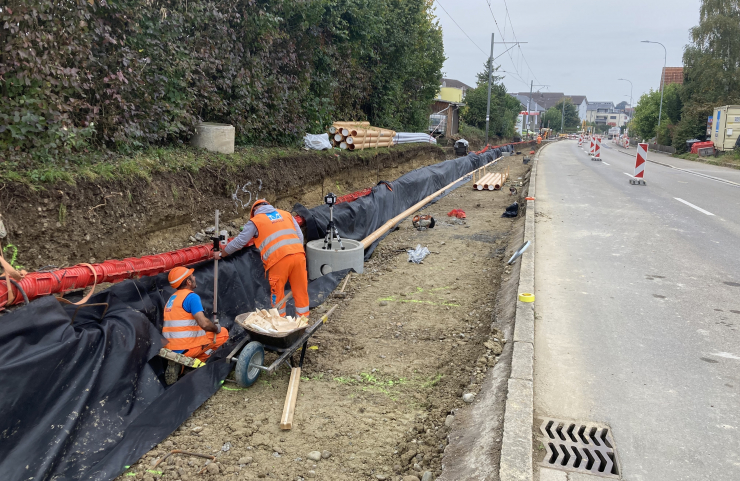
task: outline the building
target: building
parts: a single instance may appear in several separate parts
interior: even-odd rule
[[[615,106],[613,102],[588,102],[586,121],[595,123],[596,124],[607,124],[609,119],[609,113],[615,113]]]
[[[530,101],[528,92],[527,95],[515,94],[509,94],[520,102],[521,108],[521,114],[523,115],[527,113],[527,106],[529,103],[529,110],[530,114],[529,116],[528,125],[522,127],[526,130],[537,130],[540,126],[540,122],[542,115],[547,109],[536,101],[533,95],[532,101]]]
[[[535,101],[546,110],[556,105],[565,97],[570,98],[572,104],[576,107],[580,119],[582,120],[586,119],[588,103],[586,96],[582,95],[565,95],[564,93],[550,92],[534,92],[532,95],[532,100]],[[516,97],[524,97],[528,99],[530,94],[529,92],[520,92],[513,95]],[[526,107],[526,102],[524,104]]]
[[[609,125],[615,127],[623,127],[629,120],[629,115],[623,111],[616,109],[613,102],[590,102],[588,106],[586,118],[585,120],[600,125]]]
[[[437,96],[437,99],[446,101],[459,103],[463,101],[468,90],[473,88],[460,81],[453,79],[443,78],[440,86],[440,90]]]
[[[660,85],[661,90],[663,87],[663,83],[665,80],[665,85],[676,84],[683,84],[684,77],[683,74],[683,67],[664,67],[662,73]]]
[[[578,114],[580,120],[585,120],[587,114],[588,102],[587,97],[582,95],[572,95],[568,97],[570,97],[573,104],[577,108]]]

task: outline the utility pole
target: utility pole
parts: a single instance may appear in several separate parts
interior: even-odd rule
[[[532,98],[533,82],[533,80],[531,81],[530,92],[527,107],[527,111],[525,123],[527,130],[528,132],[529,130],[529,116],[530,106]]]
[[[490,106],[491,94],[492,72],[493,55],[494,43],[494,33],[492,33],[491,38],[491,51],[488,64],[488,98],[487,102],[486,125],[486,145],[488,145],[489,135]]]
[[[561,118],[561,133],[564,133],[564,119],[565,101],[565,97],[563,97],[563,106]]]

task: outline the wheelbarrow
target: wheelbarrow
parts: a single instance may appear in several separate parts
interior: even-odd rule
[[[239,324],[247,331],[247,335],[234,348],[227,357],[228,361],[234,364],[236,383],[242,387],[248,387],[255,383],[262,372],[273,373],[284,363],[291,370],[295,367],[302,367],[304,361],[308,340],[322,326],[338,306],[334,306],[319,320],[312,325],[302,327],[286,333],[266,333],[255,330],[246,325]],[[279,354],[278,358],[268,366],[264,366],[265,351],[275,352]],[[293,357],[300,348],[301,350],[297,366]],[[236,322],[238,323],[241,316],[237,316]]]

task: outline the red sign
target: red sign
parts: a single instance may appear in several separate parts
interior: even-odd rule
[[[523,111],[522,112],[521,110],[520,115],[524,115],[537,116],[541,113],[537,111],[532,111],[528,113],[529,112]]]

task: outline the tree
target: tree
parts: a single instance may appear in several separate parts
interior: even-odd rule
[[[513,97],[507,94],[506,88],[501,82],[503,77],[495,75],[496,67],[492,76],[490,116],[489,127],[489,135],[501,138],[506,137],[512,137],[517,116],[521,109],[519,102]],[[484,130],[486,126],[486,114],[488,94],[488,65],[486,61],[483,72],[477,74],[477,84],[475,88],[467,91],[465,99],[466,106],[461,111],[462,120],[468,124]]]
[[[683,58],[684,68],[684,83],[682,99],[685,104],[682,109],[682,117],[674,133],[674,145],[680,153],[686,151],[685,141],[692,138],[703,138],[705,134],[707,118],[716,106],[740,103],[740,0],[701,0],[699,25],[691,29],[691,42],[685,49]]]
[[[545,112],[542,119],[542,126],[551,128],[555,130],[560,131],[563,118],[563,104],[565,101],[564,126],[565,129],[574,128],[580,126],[580,119],[576,107],[572,104],[571,99],[566,97]]]
[[[632,124],[633,131],[640,137],[648,139],[653,138],[657,133],[657,126],[658,122],[661,96],[660,91],[651,91],[642,95],[635,108],[635,112]],[[680,121],[683,104],[681,97],[682,86],[678,83],[665,86],[663,94],[663,107],[661,123],[661,128],[674,125]],[[666,143],[662,145],[671,145],[671,140],[665,136],[665,130],[661,135],[661,140]]]

